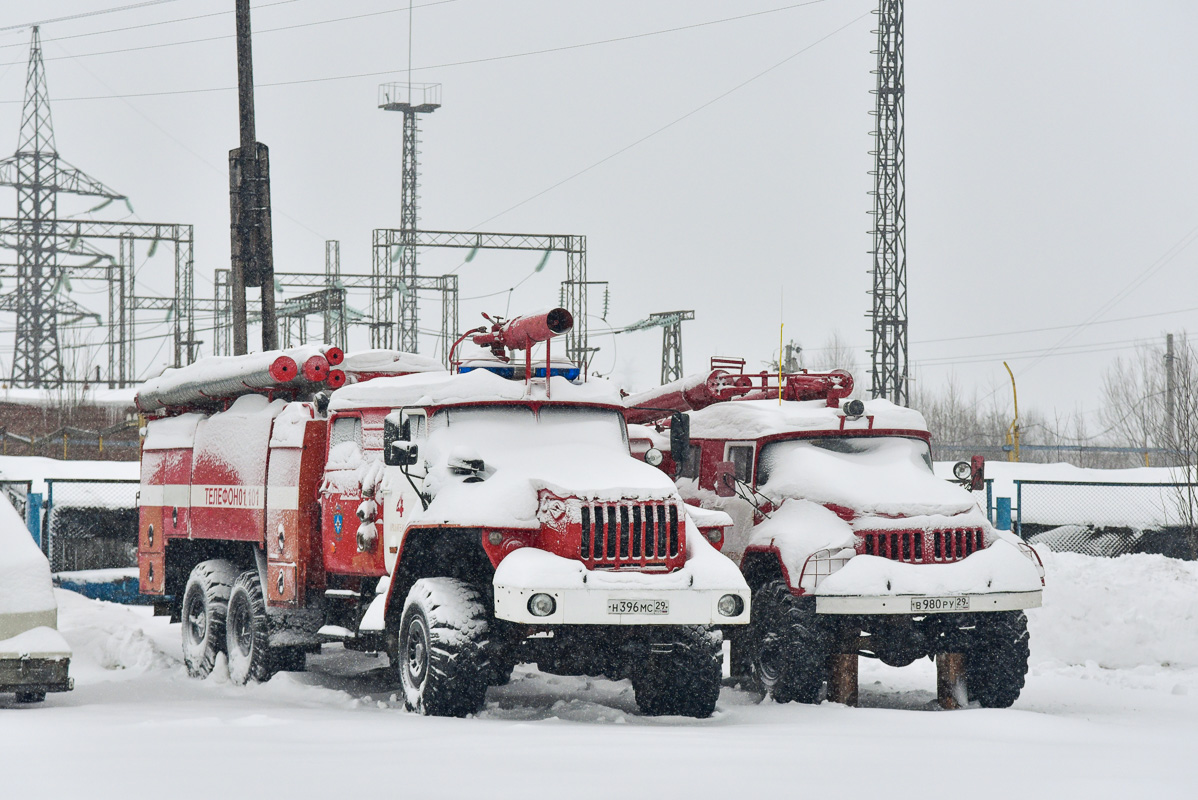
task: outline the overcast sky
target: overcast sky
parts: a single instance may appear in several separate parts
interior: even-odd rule
[[[412,80],[443,83],[443,108],[421,119],[421,227],[587,235],[589,278],[611,281],[606,323],[601,293],[592,295],[593,334],[666,310],[695,309],[683,332],[687,371],[701,370],[711,355],[744,355],[754,366],[775,356],[781,323],[812,361],[834,333],[857,349],[858,380],[868,384],[871,148],[875,38],[872,0],[827,0],[795,6],[785,0],[566,3],[549,0],[422,0],[412,12]],[[1102,372],[1114,357],[1198,320],[1198,247],[1184,247],[1198,234],[1197,53],[1198,5],[1188,2],[1117,2],[908,0],[906,22],[908,249],[911,356],[918,382],[933,388],[950,378],[1009,399],[1004,358],[1015,368],[1023,407],[1097,415]],[[195,224],[197,295],[210,298],[213,270],[228,265],[227,151],[238,144],[233,0],[177,0],[43,25],[42,31],[58,148],[62,157],[131,198],[137,220]],[[341,240],[343,272],[369,272],[371,229],[398,226],[401,115],[377,110],[377,84],[407,80],[409,12],[398,0],[263,0],[253,10],[258,140],[270,145],[276,269],[321,271],[325,239]],[[539,254],[484,252],[464,267],[459,251],[421,252],[422,274],[461,269],[463,326],[490,312],[511,313],[556,304],[566,260],[557,254],[535,275]],[[637,389],[657,382],[660,331],[592,338],[601,349],[594,365]],[[15,151],[29,38],[28,26],[0,30],[0,143]],[[133,4],[134,0],[0,1],[0,28]],[[169,293],[172,263],[165,247],[138,272],[139,291]],[[157,372],[171,353],[160,338],[139,346],[139,371]],[[0,362],[11,371],[12,317],[0,319]],[[104,286],[76,283],[73,297],[101,310]],[[421,306],[421,328],[437,329],[439,303],[429,296]],[[148,313],[137,333],[151,337],[167,328]],[[120,219],[127,211],[114,204],[95,216]],[[96,201],[64,202],[64,212],[84,211]],[[15,212],[15,192],[5,188],[1,208]],[[770,9],[782,10],[714,24],[686,27]]]

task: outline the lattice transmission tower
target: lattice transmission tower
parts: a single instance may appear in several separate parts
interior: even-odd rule
[[[418,187],[418,114],[431,113],[441,106],[441,84],[390,83],[379,86],[379,108],[403,113],[400,238],[398,256],[400,268],[396,290],[399,294],[398,349],[413,353],[418,352],[417,305],[415,290],[417,274]],[[373,347],[393,347],[393,328],[385,321],[390,317],[380,305],[394,302],[390,293],[372,299],[375,306],[371,340]]]
[[[33,28],[18,148],[14,155],[0,162],[0,185],[16,187],[18,202],[15,224],[16,254],[16,292],[5,305],[17,314],[12,386],[56,389],[65,379],[59,339],[59,326],[94,314],[63,295],[65,270],[59,256],[93,256],[98,252],[60,234],[57,205],[60,192],[119,200],[126,197],[65,162],[56,151],[39,30]]]
[[[906,269],[904,137],[903,2],[899,0],[879,0],[877,35],[878,39],[875,101],[873,221],[871,392],[873,396],[886,398],[905,406],[908,399],[908,326]]]

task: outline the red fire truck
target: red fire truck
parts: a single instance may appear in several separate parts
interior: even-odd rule
[[[408,708],[433,715],[465,715],[481,710],[487,686],[505,683],[517,663],[534,662],[544,671],[631,679],[642,712],[710,716],[720,689],[721,637],[710,626],[744,624],[749,620],[749,591],[741,574],[712,545],[732,521],[720,512],[688,511],[668,476],[630,456],[619,393],[600,380],[583,380],[577,366],[550,358],[549,340],[572,327],[569,312],[559,310],[497,322],[463,334],[450,353],[474,349],[449,371],[415,355],[378,353],[346,357],[341,366],[343,389],[312,395],[321,371],[298,367],[320,354],[294,354],[296,378],[278,382],[268,374],[280,355],[256,356],[252,370],[233,360],[184,368],[138,397],[155,414],[146,426],[142,462],[140,563],[142,592],[167,597],[182,626],[184,655],[191,675],[205,676],[224,652],[233,681],[264,680],[276,670],[302,668],[304,654],[324,641],[388,655]],[[246,389],[213,391],[232,370]]]
[[[933,476],[929,432],[920,413],[882,400],[848,400],[854,386],[850,373],[744,374],[742,359],[713,359],[710,373],[684,379],[626,399],[634,452],[644,451],[667,430],[652,424],[671,412],[690,412],[669,426],[675,439],[689,437],[689,450],[679,459],[663,459],[686,501],[728,513],[734,520],[722,552],[739,565],[753,591],[752,625],[733,635],[733,672],[778,701],[819,702],[826,679],[831,698],[855,703],[857,655],[876,657],[893,666],[906,666],[922,656],[935,657],[940,668],[942,703],[961,702],[962,689],[984,707],[1004,707],[1013,704],[1023,687],[1029,652],[1025,609],[1040,605],[1044,570],[1034,550],[1012,534],[995,529],[968,491],[983,486],[981,459],[956,465],[954,483]]]

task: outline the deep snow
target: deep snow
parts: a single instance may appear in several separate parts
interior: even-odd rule
[[[124,797],[145,789],[167,798],[267,795],[288,798],[350,795],[442,797],[764,797],[768,793],[836,793],[859,797],[1073,798],[1192,797],[1198,771],[1193,752],[1198,742],[1198,565],[1143,555],[1102,560],[1073,554],[1044,554],[1049,572],[1044,608],[1030,611],[1034,665],[1023,695],[1012,710],[939,711],[934,702],[934,668],[925,660],[900,671],[862,660],[860,707],[760,704],[745,691],[725,687],[712,720],[640,717],[628,682],[556,677],[521,666],[510,686],[490,690],[486,710],[475,720],[428,719],[401,711],[400,688],[380,682],[381,659],[334,649],[310,660],[311,672],[279,675],[263,686],[233,687],[219,678],[190,681],[179,661],[179,629],[144,609],[117,606],[59,591],[61,629],[75,650],[76,691],[52,696],[39,707],[15,707],[10,696],[0,696],[0,783],[5,797]]]

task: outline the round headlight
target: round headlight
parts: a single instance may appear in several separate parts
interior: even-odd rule
[[[504,537],[502,533],[498,531],[491,531],[488,535],[488,540],[492,546],[498,546],[502,544],[504,540]]]
[[[552,596],[544,593],[538,593],[531,596],[528,602],[528,609],[531,614],[538,617],[546,617],[552,615],[556,609],[556,602]]]
[[[864,402],[858,399],[854,399],[846,402],[843,408],[846,416],[851,417],[859,417],[864,415],[865,411]]]
[[[727,617],[735,617],[740,615],[744,609],[744,601],[739,595],[731,594],[726,594],[720,598],[717,604],[717,609],[720,614]]]
[[[655,448],[651,448],[644,453],[644,461],[652,466],[659,466],[663,460],[663,455],[661,451]]]
[[[963,481],[970,478],[972,469],[969,462],[961,461],[955,464],[953,468],[953,475],[959,480]]]

